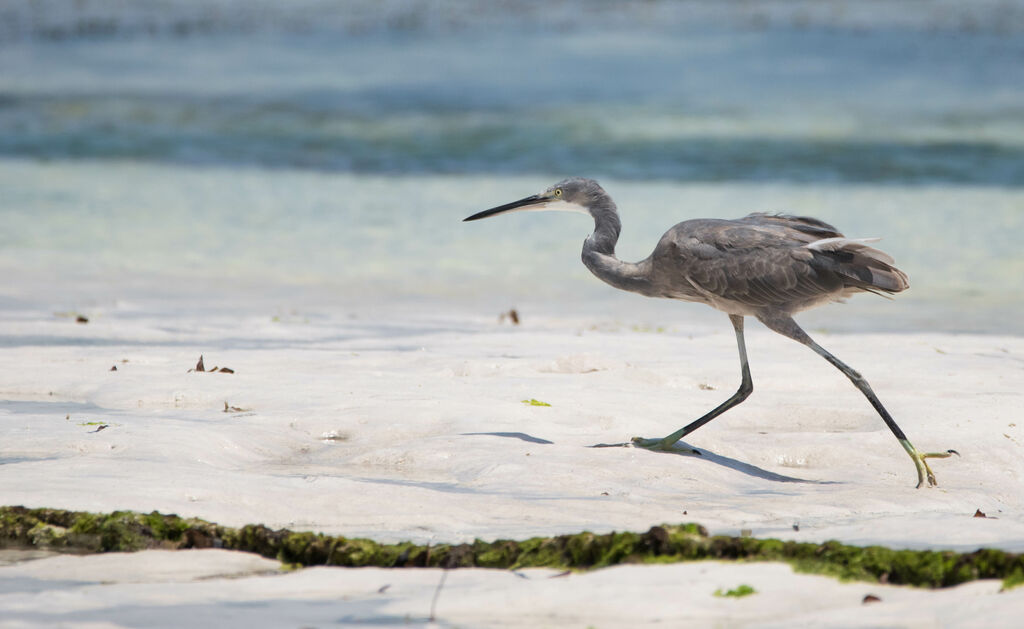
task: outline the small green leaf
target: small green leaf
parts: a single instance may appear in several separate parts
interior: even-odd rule
[[[532,399],[525,399],[521,401],[524,405],[525,404],[532,406],[550,407],[551,404],[531,398]]]
[[[743,584],[736,588],[725,591],[719,589],[714,592],[714,596],[719,597],[734,597],[738,598],[750,595],[756,593],[756,590],[751,586]]]

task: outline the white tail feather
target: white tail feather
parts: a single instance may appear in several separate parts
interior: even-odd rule
[[[881,238],[864,238],[854,239],[843,237],[833,237],[831,238],[821,239],[805,245],[806,248],[818,251],[837,251],[845,248],[851,251],[882,262],[890,265],[894,263],[894,259],[886,253],[872,247],[867,246],[865,243],[877,242]]]

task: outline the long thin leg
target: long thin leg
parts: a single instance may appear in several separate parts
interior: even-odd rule
[[[632,440],[632,444],[637,447],[641,447],[650,449],[671,450],[675,443],[690,433],[704,425],[731,408],[745,400],[753,390],[753,386],[747,358],[743,331],[744,323],[743,317],[738,315],[729,315],[735,331],[741,365],[742,380],[739,388],[730,398],[708,413],[673,433],[661,439],[646,439],[635,436]]]
[[[945,458],[958,453],[954,450],[940,453],[921,453],[913,446],[877,397],[866,380],[858,372],[847,365],[816,343],[790,316],[782,314],[759,315],[758,319],[772,330],[808,346],[838,369],[862,392],[914,462],[919,480],[917,487],[921,487],[926,479],[930,487],[937,484],[933,473],[925,460],[929,458]]]

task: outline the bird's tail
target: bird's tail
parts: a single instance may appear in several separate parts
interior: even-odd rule
[[[873,292],[896,293],[906,290],[909,286],[908,276],[893,265],[894,259],[884,252],[869,246],[864,243],[875,242],[878,238],[853,239],[842,237],[819,239],[804,246],[817,253],[815,259],[829,269],[849,279],[849,286]]]

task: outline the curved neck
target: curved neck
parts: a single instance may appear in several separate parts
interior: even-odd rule
[[[588,209],[595,222],[594,232],[587,238],[587,244],[596,252],[611,256],[615,256],[615,247],[621,231],[621,224],[615,204],[610,199],[606,198]]]
[[[610,199],[606,198],[587,208],[595,221],[594,231],[583,244],[582,261],[593,274],[603,281],[619,289],[645,294],[649,294],[650,283],[646,273],[647,261],[636,263],[623,262],[615,256],[615,247],[621,231],[621,224],[615,204]]]

